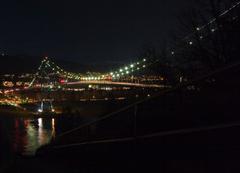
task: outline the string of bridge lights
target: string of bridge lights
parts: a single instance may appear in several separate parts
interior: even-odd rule
[[[110,77],[111,75],[113,79],[120,78],[121,76],[128,75],[131,73],[138,71],[144,68],[146,68],[147,64],[146,65],[147,59],[146,58],[142,59],[142,60],[135,63],[133,63],[129,65],[123,67],[116,71],[112,72],[110,72]]]
[[[39,72],[42,68],[43,64],[45,60],[46,59],[43,59],[40,64],[40,66],[39,66],[37,71],[34,75],[34,77],[32,81],[30,83],[28,87],[30,87],[28,88],[32,87],[33,84],[36,79],[36,78],[39,74]]]
[[[35,76],[39,75],[39,74],[43,67],[45,68],[49,68],[54,72],[59,75],[65,78],[79,80],[100,80],[113,79],[122,76],[127,75],[135,71],[137,71],[147,66],[146,61],[147,61],[145,58],[138,62],[125,66],[118,71],[108,73],[104,74],[92,75],[87,75],[79,74],[68,72],[64,70],[57,65],[52,61],[50,61],[48,57],[45,57],[41,62],[40,67],[39,65],[38,71]]]
[[[129,75],[133,73],[141,70],[154,63],[155,63],[159,62],[159,58],[154,61],[149,61],[145,58],[137,62],[124,66],[117,70],[109,73],[104,74],[92,75],[93,74],[87,75],[79,74],[65,71],[65,70],[61,68],[52,61],[50,61],[48,57],[45,57],[42,61],[34,78],[30,84],[31,87],[33,83],[36,79],[43,67],[46,68],[50,68],[52,71],[65,78],[79,80],[87,80],[85,81],[94,80],[95,80],[117,79],[127,75]],[[232,6],[228,9],[223,12],[216,18],[211,19],[207,24],[201,26],[196,28],[196,30],[192,33],[184,37],[183,40],[187,40],[187,45],[191,46],[194,44],[193,40],[188,39],[196,33],[196,32],[200,32],[206,28],[210,25],[217,21],[217,18],[222,17],[227,14],[231,11],[236,8],[240,5],[240,1],[238,1]],[[209,30],[211,31],[211,33],[217,32],[217,28],[213,28]],[[171,50],[170,53],[172,56],[176,54],[176,50]],[[200,40],[203,40],[203,35],[200,35]],[[233,20],[234,20],[238,17],[234,17]]]
[[[217,19],[226,15],[234,9],[238,7],[239,7],[240,3],[240,1],[239,1],[235,3],[234,4],[234,5],[229,8],[228,9],[224,11],[216,17],[211,19],[210,21],[203,25],[195,28],[195,31],[194,31],[183,38],[182,40],[186,42],[187,45],[192,46],[194,45],[194,41],[190,39],[190,37],[197,33],[201,33],[201,31],[202,31],[208,27],[208,26],[213,24],[213,23],[217,21]],[[219,28],[213,27],[209,27],[210,29],[210,33],[215,33],[218,29]],[[176,54],[176,50],[171,50],[170,52],[170,56],[171,54],[172,56]],[[199,40],[203,40],[204,38],[203,34],[200,34],[199,39]],[[236,20],[239,17],[237,16],[236,16],[232,18],[232,21]]]
[[[73,79],[80,80],[82,76],[81,74],[71,73],[73,72],[68,72],[64,70],[54,63],[55,62],[50,61],[46,56],[44,60],[46,62],[45,65],[46,69],[47,67],[51,68],[52,71],[64,77],[64,78],[68,78]]]

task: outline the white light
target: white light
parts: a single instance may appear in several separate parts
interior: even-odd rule
[[[41,127],[43,126],[42,119],[43,118],[38,118],[38,126]]]
[[[125,67],[125,70],[128,70],[128,67]]]
[[[198,31],[201,29],[198,27],[195,29]]]
[[[38,109],[38,112],[42,113],[44,111],[42,109]]]
[[[143,59],[144,63],[146,60],[147,59]]]
[[[120,73],[121,72],[124,70],[120,69]]]
[[[113,72],[111,72],[110,75],[113,75]]]
[[[121,74],[117,74],[118,78],[120,75]]]
[[[143,69],[144,68],[147,66],[143,65]]]
[[[176,53],[173,51],[170,53],[173,55]]]
[[[215,29],[211,29],[211,32],[215,32]]]
[[[55,120],[56,119],[52,118],[52,123],[51,121],[52,125],[53,130],[55,127]]]
[[[55,109],[50,110],[53,112],[55,112]]]
[[[126,71],[126,74],[129,74],[129,71]]]
[[[188,43],[191,45],[194,43],[191,41]]]
[[[129,66],[132,68],[135,66],[132,64]]]

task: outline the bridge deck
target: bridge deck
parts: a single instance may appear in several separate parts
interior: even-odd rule
[[[151,84],[145,84],[135,83],[123,82],[107,81],[97,81],[93,80],[91,81],[85,81],[69,82],[65,84],[70,85],[85,84],[94,84],[109,85],[115,85],[130,86],[138,87],[151,88],[162,88],[166,87],[165,85]]]

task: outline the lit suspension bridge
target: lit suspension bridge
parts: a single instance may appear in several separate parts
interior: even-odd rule
[[[29,88],[34,87],[37,82],[37,80],[45,78],[48,79],[56,77],[56,76],[61,78],[63,80],[59,81],[67,85],[82,84],[93,84],[114,85],[132,86],[139,87],[154,87],[158,88],[163,87],[160,85],[144,84],[128,82],[119,82],[119,80],[123,77],[128,76],[135,72],[139,71],[152,64],[149,61],[148,64],[146,58],[142,59],[142,60],[123,67],[117,71],[101,74],[103,73],[96,73],[84,74],[68,72],[63,69],[57,65],[47,57],[45,57],[41,62],[41,63],[34,77],[29,86]],[[72,80],[69,83],[68,80]]]

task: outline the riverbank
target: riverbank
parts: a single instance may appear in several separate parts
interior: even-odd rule
[[[16,117],[29,118],[55,118],[63,116],[66,117],[72,118],[80,116],[80,117],[89,116],[89,117],[100,116],[106,114],[110,112],[126,105],[134,101],[132,100],[105,100],[103,101],[72,101],[54,102],[53,104],[55,111],[56,109],[55,113],[38,113],[37,111],[38,105],[36,104],[26,104],[20,105],[25,109],[21,109],[17,107],[6,105],[1,105],[0,108],[0,116]]]
[[[17,107],[6,105],[0,105],[0,115],[3,116],[14,116],[12,117],[17,116],[29,116],[33,115],[32,113],[26,110],[22,109],[21,109]]]

